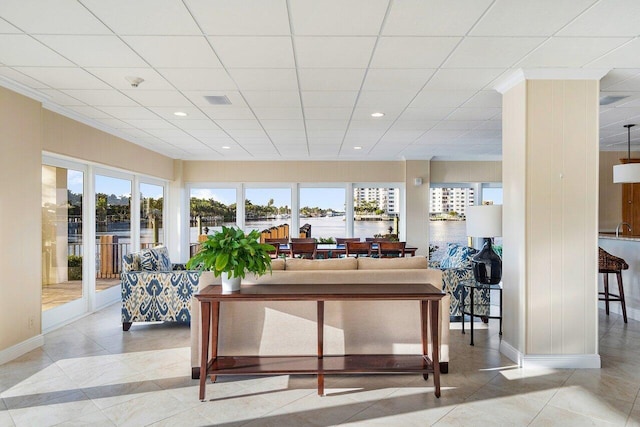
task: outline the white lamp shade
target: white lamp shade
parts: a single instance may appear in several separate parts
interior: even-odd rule
[[[640,163],[626,163],[628,164],[613,165],[613,183],[640,183]]]
[[[478,237],[487,238],[491,237],[502,236],[502,205],[478,205],[476,206],[468,206],[466,209],[466,225],[467,235],[473,237]]]

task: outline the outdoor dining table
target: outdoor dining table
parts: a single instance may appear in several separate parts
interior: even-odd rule
[[[337,258],[346,254],[346,248],[344,244],[332,244],[318,243],[316,250],[317,255],[322,258]],[[291,252],[291,248],[290,244],[280,244],[280,252],[290,256]],[[418,247],[405,246],[405,255],[415,256]],[[372,253],[377,254],[378,247],[376,243],[372,243]]]

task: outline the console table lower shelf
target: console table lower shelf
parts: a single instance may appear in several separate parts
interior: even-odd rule
[[[217,375],[260,375],[315,374],[318,380],[318,395],[324,395],[324,374],[362,374],[411,373],[422,374],[425,380],[433,372],[436,397],[440,397],[439,341],[438,337],[439,301],[444,294],[429,284],[365,285],[343,285],[337,288],[327,285],[322,286],[324,293],[318,293],[316,285],[275,285],[271,284],[266,286],[254,285],[242,288],[239,293],[223,294],[220,286],[208,286],[195,296],[201,303],[202,319],[202,347],[199,398],[204,401],[207,375],[215,382]],[[304,301],[313,300],[317,302],[318,354],[306,356],[217,356],[220,301],[249,301]],[[388,354],[373,355],[369,354],[327,355],[323,354],[324,300],[383,300],[393,300],[412,299],[421,301],[421,325],[423,354],[416,355]],[[428,357],[427,322],[431,329],[432,357]],[[212,354],[208,354],[210,338]]]

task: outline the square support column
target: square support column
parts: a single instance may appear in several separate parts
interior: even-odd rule
[[[503,184],[504,188],[503,241],[504,330],[501,352],[521,365],[569,368],[599,368],[597,300],[598,194],[599,80],[605,73],[601,70],[578,70],[572,75],[563,69],[555,76],[552,69],[541,73],[521,72],[519,76],[498,89],[503,95]]]

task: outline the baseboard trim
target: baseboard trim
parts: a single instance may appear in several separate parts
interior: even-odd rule
[[[601,360],[599,354],[551,355],[524,355],[510,344],[503,340],[500,345],[500,352],[505,356],[518,364],[518,366],[525,368],[544,368],[567,369],[601,369]]]
[[[27,340],[17,344],[4,350],[0,351],[0,365],[11,361],[31,351],[44,345],[44,335],[40,334]]]

